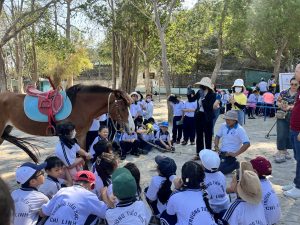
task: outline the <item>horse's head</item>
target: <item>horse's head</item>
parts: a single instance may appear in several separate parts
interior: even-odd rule
[[[132,100],[129,95],[125,92],[120,90],[114,90],[112,93],[114,97],[115,98],[112,97],[110,101],[109,113],[111,118],[116,121],[128,131],[133,132],[135,129],[134,121],[133,121],[129,108]]]

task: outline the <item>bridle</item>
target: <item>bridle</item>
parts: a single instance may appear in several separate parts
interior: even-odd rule
[[[112,92],[111,91],[108,97],[108,106],[107,121],[107,128],[109,125],[109,118],[111,118],[111,122],[113,126],[116,131],[120,131],[122,130],[118,130],[116,125],[117,124],[117,121],[116,124],[114,122],[110,115],[110,110],[111,108],[110,106],[111,102],[110,104],[111,95],[114,93]],[[124,100],[119,100],[115,99],[115,101],[114,101],[116,106],[117,112],[117,120],[121,121],[120,110],[118,102],[122,101]]]

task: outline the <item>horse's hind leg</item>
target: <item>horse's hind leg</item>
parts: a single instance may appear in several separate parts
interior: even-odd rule
[[[3,142],[4,140],[5,139],[1,138],[4,133],[7,132],[5,133],[10,133],[12,129],[12,126],[8,126],[6,125],[6,121],[5,121],[2,119],[0,119],[0,146]]]

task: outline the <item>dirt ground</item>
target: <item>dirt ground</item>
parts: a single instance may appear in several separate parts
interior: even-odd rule
[[[272,130],[270,139],[264,138],[276,120],[268,118],[265,122],[262,117],[254,120],[247,120],[245,126],[244,126],[250,138],[251,144],[250,149],[239,157],[240,160],[249,160],[259,155],[262,155],[266,157],[272,162],[273,168],[273,174],[269,178],[273,184],[273,186],[280,199],[282,212],[281,224],[288,225],[293,225],[300,224],[300,200],[294,200],[283,196],[281,186],[292,182],[295,174],[295,162],[293,159],[281,164],[276,164],[274,161],[273,156],[276,152],[276,127]],[[16,167],[24,162],[29,160],[28,156],[21,150],[7,142],[4,142],[0,147],[0,173],[2,178],[10,185],[11,189],[17,188],[14,175]],[[163,154],[154,149],[147,155],[138,157],[130,156],[120,164],[123,165],[130,161],[136,163],[141,172],[141,180],[142,188],[146,187],[149,183],[151,178],[156,172],[154,159],[157,154]],[[187,161],[190,160],[195,152],[195,146],[188,145],[186,146],[176,145],[176,153],[164,153],[168,156],[171,157],[176,161],[178,169],[176,174],[180,175],[181,166]],[[53,154],[55,145],[57,141],[57,137],[52,137],[50,138],[42,138],[45,143],[41,145],[46,149],[40,152],[40,159],[43,160],[49,155]],[[154,103],[155,105],[155,109],[154,118],[158,121],[166,120],[167,116],[166,107],[166,100],[162,100],[159,102],[157,98]],[[220,125],[224,121],[220,115],[215,128],[216,132]],[[13,134],[19,136],[29,136],[18,131],[13,131]],[[230,181],[230,174],[227,180]],[[292,155],[294,154],[289,150]]]

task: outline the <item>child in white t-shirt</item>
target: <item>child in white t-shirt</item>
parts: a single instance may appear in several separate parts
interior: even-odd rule
[[[107,126],[105,125],[101,125],[99,128],[98,133],[98,137],[97,135],[90,146],[89,151],[89,152],[93,157],[94,159],[98,158],[95,156],[95,154],[96,153],[94,147],[100,140],[108,141],[109,130]]]
[[[250,161],[252,165],[255,172],[256,172],[259,177],[261,185],[262,193],[262,199],[261,201],[264,207],[265,217],[266,215],[267,224],[270,225],[279,223],[280,218],[281,216],[281,212],[280,203],[278,198],[273,188],[272,187],[272,183],[265,177],[271,175],[272,171],[272,166],[270,162],[265,158],[261,156],[259,156]]]
[[[112,154],[107,153],[103,153],[102,155],[98,157],[95,163],[95,173],[94,171],[95,179],[95,187],[93,191],[98,197],[100,200],[101,198],[101,189],[104,187],[108,187],[111,183],[111,175],[118,166],[118,163],[116,157]]]
[[[204,149],[200,151],[199,155],[203,169],[205,170],[205,177],[204,181],[206,188],[206,190],[209,196],[209,203],[217,218],[221,219],[228,208],[230,203],[229,197],[226,192],[226,178],[222,172],[218,170],[220,163],[220,159],[219,155],[215,152],[207,149]]]
[[[47,175],[44,182],[38,189],[39,191],[43,193],[50,199],[63,187],[61,186],[69,186],[72,184],[72,180],[70,176],[68,177],[69,181],[62,179],[62,178],[64,171],[64,165],[63,163],[58,157],[54,156],[50,156],[44,161],[47,165],[45,168]]]
[[[142,225],[148,225],[151,217],[151,214],[144,202],[136,199],[137,187],[135,178],[131,175],[130,171],[125,168],[118,168],[112,175],[113,193],[117,198],[119,202],[114,209],[107,209],[105,217],[109,225],[123,224]]]
[[[266,219],[263,206],[261,202],[262,198],[262,192],[260,183],[259,179],[257,175],[253,170],[251,163],[247,162],[241,162],[240,168],[236,173],[232,180],[231,184],[229,188],[227,188],[227,193],[237,193],[238,197],[230,206],[224,215],[222,219],[231,225],[258,224],[261,225],[267,225]]]
[[[162,224],[176,224],[173,222],[177,221],[176,225],[184,225],[188,224],[195,225],[201,224],[210,225],[217,225],[213,216],[213,210],[210,208],[208,196],[205,189],[204,180],[205,175],[204,171],[198,163],[191,161],[185,163],[182,167],[182,178],[178,180],[176,186],[180,190],[174,193],[170,198],[167,204],[166,212],[162,214],[160,219]]]
[[[49,200],[47,196],[37,190],[38,187],[43,184],[44,180],[44,173],[42,170],[46,167],[46,163],[39,165],[33,163],[27,162],[18,167],[16,171],[16,180],[22,187],[12,192],[11,195],[14,202],[14,207],[15,207],[13,223],[11,224],[18,225],[34,225],[38,223],[39,217],[39,212],[43,204],[47,203]]]
[[[127,153],[129,153],[133,155],[138,156],[140,155],[140,153],[139,149],[140,143],[137,136],[137,133],[135,132],[130,133],[124,132],[121,137],[120,145],[121,149],[121,154],[120,159],[123,160],[126,158]]]
[[[154,214],[154,215],[159,216],[166,208],[166,204],[168,200],[172,193],[171,187],[172,183],[175,178],[175,176],[177,168],[176,164],[174,160],[168,157],[162,156],[157,156],[155,157],[155,161],[157,164],[157,168],[158,176],[154,176],[152,177],[150,185],[145,189],[145,193],[146,199],[149,204],[153,210]]]
[[[107,208],[106,204],[98,199],[98,198],[92,191],[95,185],[95,177],[93,173],[89,171],[84,170],[76,173],[75,179],[75,184],[70,187],[63,188],[46,204],[42,206],[42,212],[43,216],[49,216],[45,224],[46,225],[76,224],[97,224],[99,217],[104,219]]]
[[[70,174],[73,180],[74,179],[77,172],[81,170],[84,163],[84,158],[89,159],[91,159],[91,155],[82,149],[80,147],[77,143],[75,136],[76,134],[75,127],[72,123],[66,122],[67,123],[59,124],[57,127],[57,133],[59,137],[59,143],[57,143],[55,151],[55,155],[62,161],[67,168],[66,172]],[[78,154],[83,157],[76,157],[77,153]]]
[[[175,149],[172,145],[169,132],[168,131],[168,122],[163,122],[159,125],[160,129],[156,134],[155,137],[155,144],[167,150],[174,151]]]

